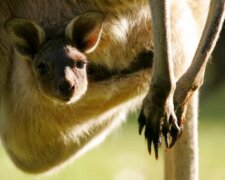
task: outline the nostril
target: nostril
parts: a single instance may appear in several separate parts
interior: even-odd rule
[[[58,88],[61,94],[66,95],[70,95],[73,90],[75,89],[75,85],[67,81],[65,81],[61,82],[58,86]]]
[[[59,84],[58,88],[61,93],[66,91],[66,88],[64,84]]]
[[[73,91],[75,89],[75,85],[72,85],[70,90]]]

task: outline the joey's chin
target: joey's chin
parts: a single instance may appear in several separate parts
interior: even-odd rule
[[[49,92],[47,93],[43,91],[41,91],[42,97],[47,101],[49,101],[56,105],[66,105],[74,103],[79,99],[74,95],[69,97],[64,97],[56,93],[49,93]]]
[[[81,94],[79,94],[75,93],[69,97],[66,97],[58,95],[55,94],[50,97],[47,98],[49,98],[55,103],[53,104],[64,105],[70,105],[75,104],[80,98],[81,100],[81,98],[85,93],[85,92]]]
[[[62,105],[68,105],[76,103],[80,98],[75,95],[70,97],[55,96],[51,97],[51,99],[55,104]]]
[[[70,105],[75,103],[79,100],[84,96],[87,90],[87,86],[84,86],[76,89],[76,88],[70,92],[67,92],[61,91],[57,88],[46,88],[45,86],[41,86],[41,84],[39,84],[39,87],[40,93],[42,96],[46,101],[50,101],[54,104],[57,105],[61,105],[65,106],[66,105]]]

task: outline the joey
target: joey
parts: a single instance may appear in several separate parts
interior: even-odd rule
[[[68,104],[73,103],[80,99],[85,94],[88,85],[87,76],[87,59],[86,54],[93,52],[97,46],[99,42],[104,15],[99,12],[96,11],[92,12],[88,12],[80,15],[69,22],[65,29],[65,32],[63,36],[55,37],[48,39],[44,30],[42,27],[33,21],[22,18],[14,18],[10,19],[4,24],[16,53],[19,55],[17,60],[26,61],[29,63],[35,77],[35,82],[43,95],[54,102],[64,103]]]

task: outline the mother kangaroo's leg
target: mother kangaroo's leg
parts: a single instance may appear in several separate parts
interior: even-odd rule
[[[198,176],[199,172],[198,167],[198,159],[199,161],[198,154],[198,91],[196,91],[193,96],[189,103],[187,111],[185,118],[186,118],[185,127],[183,131],[182,135],[174,147],[166,152],[165,153],[165,180],[198,180]]]
[[[176,113],[178,120],[181,129],[186,118],[184,132],[179,142],[178,140],[176,147],[172,150],[166,154],[166,168],[165,179],[170,180],[198,180],[198,155],[197,122],[197,111],[198,105],[197,98],[198,90],[203,82],[204,75],[207,62],[215,45],[220,33],[225,16],[225,0],[220,0],[216,1],[211,1],[210,8],[205,28],[197,50],[192,63],[190,67],[185,74],[181,77],[177,83],[177,88],[175,92],[174,100]]]
[[[166,0],[160,1],[156,0],[149,1],[150,5],[152,18],[153,36],[154,54],[153,67],[153,71],[152,78],[149,91],[147,95],[144,100],[142,109],[138,120],[139,122],[139,135],[145,126],[145,138],[147,139],[147,143],[149,152],[151,152],[151,145],[153,142],[155,153],[156,158],[158,158],[158,148],[161,143],[161,132],[165,137],[166,146],[169,147],[169,143],[168,139],[170,129],[176,137],[179,131],[179,127],[177,126],[173,103],[173,96],[176,84],[176,81],[174,76],[171,44],[170,11],[170,1]]]

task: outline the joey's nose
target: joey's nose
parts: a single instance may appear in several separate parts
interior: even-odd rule
[[[60,95],[64,98],[70,98],[72,96],[75,89],[75,87],[74,83],[64,80],[65,81],[61,81],[58,85],[58,89],[60,93]]]

